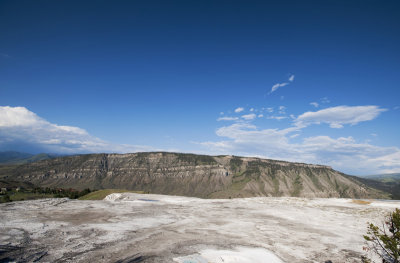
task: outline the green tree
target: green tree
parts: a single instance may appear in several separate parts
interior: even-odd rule
[[[1,197],[0,198],[0,203],[12,202],[10,201],[12,201],[9,195],[7,194]]]
[[[381,258],[383,263],[399,263],[400,257],[400,209],[395,208],[397,209],[388,215],[381,228],[369,222],[367,233],[364,237],[367,245],[364,249],[375,253]],[[363,262],[372,262],[367,258],[363,258]]]

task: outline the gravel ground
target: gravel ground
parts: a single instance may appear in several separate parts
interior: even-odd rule
[[[367,222],[380,223],[387,213],[400,206],[400,202],[373,201],[369,204],[358,204],[349,199],[333,199],[273,198],[265,197],[238,199],[203,199],[171,196],[124,193],[111,195],[102,201],[84,201],[64,199],[47,199],[0,204],[0,262],[180,262],[184,263],[221,262],[323,262],[330,260],[334,263],[339,262],[360,262],[360,257],[364,243],[362,236],[366,231]]]

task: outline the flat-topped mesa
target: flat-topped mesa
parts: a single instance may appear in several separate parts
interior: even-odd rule
[[[317,164],[311,164],[295,162],[291,162],[280,160],[267,159],[256,157],[243,157],[237,156],[227,155],[228,157],[235,158],[242,158],[243,160],[252,161],[259,161],[267,163],[276,164],[283,166],[297,166],[301,167],[320,168],[329,169],[333,170],[334,169],[330,166]]]
[[[91,154],[62,157],[18,166],[7,174],[8,178],[19,181],[28,181],[36,185],[47,187],[58,187],[79,189],[88,188],[94,189],[115,188],[144,191],[153,193],[192,196],[207,198],[225,198],[263,196],[337,197],[380,198],[384,197],[381,193],[364,185],[352,178],[334,170],[329,166],[281,161],[251,157],[240,157],[227,155],[219,156],[200,155],[184,153],[158,152],[144,152],[140,153],[118,154]]]
[[[224,157],[229,159],[234,158],[240,158],[245,161],[262,161],[260,162],[275,164],[283,166],[299,166],[304,167],[317,168],[332,169],[332,167],[324,165],[293,162],[284,161],[280,160],[266,159],[259,157],[245,157],[229,155],[215,156],[202,155],[198,155],[187,153],[162,152],[161,152],[141,152],[137,153],[133,153],[119,154],[114,153],[110,154],[103,154],[109,158],[123,159],[128,158],[135,158],[135,157],[147,155],[147,159],[151,162],[152,161],[157,161],[162,158],[168,157],[168,155],[173,156],[179,155],[184,156],[188,156],[205,157],[209,159],[214,158],[217,163],[219,157]],[[201,164],[204,165],[206,164]]]

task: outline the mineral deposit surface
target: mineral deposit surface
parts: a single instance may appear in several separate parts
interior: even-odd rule
[[[367,222],[380,223],[387,213],[400,206],[400,202],[386,201],[355,202],[350,199],[315,199],[280,197],[263,197],[236,199],[204,199],[173,196],[123,193],[110,195],[103,201],[84,201],[64,199],[48,199],[0,204],[0,261],[35,262],[179,262],[183,263],[224,262],[322,262],[329,260],[336,262],[359,262],[364,243],[362,235],[366,232]]]

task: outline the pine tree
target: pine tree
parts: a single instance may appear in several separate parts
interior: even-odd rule
[[[367,245],[364,249],[375,253],[381,258],[383,263],[400,263],[400,209],[395,208],[397,209],[388,215],[386,219],[381,228],[369,222],[367,233],[364,237]],[[372,262],[367,258],[363,257],[363,262]]]

